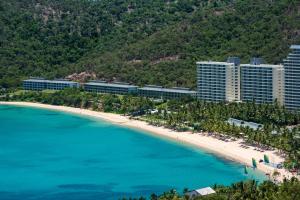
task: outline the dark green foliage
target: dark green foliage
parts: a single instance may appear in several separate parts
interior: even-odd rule
[[[99,1],[79,0],[9,0],[11,1],[0,1],[0,85],[4,87],[14,87],[19,84],[21,79],[30,76],[42,76],[50,78],[63,77],[73,72],[90,71],[96,72],[98,78],[115,79],[132,82],[138,84],[159,84],[167,86],[186,86],[195,88],[195,62],[199,60],[225,60],[227,56],[240,56],[245,63],[252,56],[261,56],[269,63],[279,63],[287,55],[289,45],[293,43],[299,43],[299,1],[295,0],[214,0],[210,1],[206,0],[163,1],[159,0],[148,1],[130,0],[103,0]]]
[[[300,184],[299,180],[293,178],[290,180],[284,180],[282,184],[277,185],[270,181],[266,181],[258,185],[254,180],[247,181],[245,182],[241,182],[235,183],[230,186],[217,186],[214,188],[217,193],[195,198],[194,200],[296,200],[300,199]],[[189,198],[185,196],[178,194],[175,190],[171,190],[162,194],[158,196],[152,194],[150,200],[188,200]]]
[[[37,102],[54,105],[62,105],[74,107],[79,108],[91,109],[96,111],[111,112],[122,114],[129,114],[136,111],[150,109],[154,107],[154,103],[148,99],[140,97],[126,96],[121,96],[106,94],[102,94],[88,93],[84,92],[79,89],[65,89],[65,90],[54,92],[46,92],[37,92],[33,91],[29,92],[22,92],[19,94],[11,94],[10,99],[3,99],[6,97],[4,96],[0,100],[23,101]]]
[[[299,30],[299,14],[296,8],[300,1],[294,1],[280,0],[274,1],[254,0],[244,0],[242,1],[228,2],[217,8],[207,7],[199,9],[191,14],[188,18],[154,33],[149,37],[127,45],[120,49],[102,54],[96,54],[92,57],[88,56],[82,59],[76,66],[83,70],[87,65],[93,67],[100,77],[108,78],[115,77],[142,85],[147,83],[164,85],[169,86],[186,86],[195,88],[196,78],[195,74],[196,69],[195,62],[201,60],[214,60],[223,61],[229,56],[240,56],[243,62],[249,62],[250,56],[262,56],[267,62],[274,63],[281,63],[283,58],[287,56],[289,44],[298,43],[300,38],[296,31]]]
[[[0,62],[0,84],[6,87],[13,86],[17,84],[10,79],[21,78],[28,75],[37,76],[45,76],[50,78],[57,77],[62,77],[75,70],[73,65],[81,58],[85,55],[90,57],[92,52],[103,53],[145,38],[158,30],[183,19],[192,11],[201,6],[198,1],[194,0],[185,1],[190,9],[184,9],[172,1],[166,2],[158,0],[151,1],[125,0],[103,0],[99,1],[79,0],[35,0],[31,1],[23,0],[0,1],[0,42],[1,46],[0,53],[1,57]],[[93,69],[92,65],[87,64],[84,70]],[[107,65],[108,70],[111,66]]]
[[[293,179],[289,181],[285,180],[281,185],[277,185],[269,181],[266,181],[259,185],[254,181],[241,182],[233,184],[229,187],[218,186],[216,189],[217,193],[206,197],[198,198],[200,200],[224,199],[229,200],[265,200],[298,199],[300,196],[300,184],[299,180],[293,178]]]

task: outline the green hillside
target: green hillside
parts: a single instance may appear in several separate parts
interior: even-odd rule
[[[50,78],[63,77],[72,73],[86,71],[96,73],[98,78],[113,79],[130,82],[141,85],[146,84],[161,84],[167,86],[182,86],[195,87],[195,61],[200,60],[224,60],[229,55],[240,56],[245,63],[252,56],[262,56],[267,62],[278,63],[287,55],[289,45],[293,43],[300,43],[300,1],[294,0],[185,0],[178,1],[166,0],[141,1],[137,0],[103,0],[99,1],[79,0],[12,0],[0,2],[0,85],[6,87],[18,85],[21,79],[28,76],[44,76]]]

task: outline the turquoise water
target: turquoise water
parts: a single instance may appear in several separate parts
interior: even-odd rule
[[[159,193],[174,188],[180,192],[185,188],[196,188],[209,186],[216,183],[227,185],[240,180],[251,179],[261,180],[265,178],[262,173],[251,171],[248,175],[244,174],[243,166],[237,163],[226,160],[196,148],[182,145],[166,139],[160,138],[135,130],[118,126],[107,122],[61,112],[33,108],[10,106],[0,106],[0,199],[45,200],[51,199],[62,200],[117,199],[123,197],[137,197],[143,195],[149,196],[153,192]]]

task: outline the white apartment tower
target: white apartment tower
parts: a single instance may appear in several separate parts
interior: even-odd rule
[[[300,45],[292,45],[290,48],[292,52],[289,53],[286,59],[283,60],[285,73],[284,72],[285,86],[284,103],[286,108],[290,110],[299,111],[300,111]]]
[[[224,101],[228,102],[235,101],[239,101],[240,99],[239,74],[239,59],[233,57],[229,58],[227,62],[213,62],[211,61],[197,62],[197,98],[203,100],[213,102],[217,102]]]
[[[240,65],[241,77],[240,82],[241,80],[241,101],[254,101],[257,103],[273,103],[276,99],[279,104],[283,105],[284,97],[284,69],[282,65],[262,64],[262,60],[257,58],[252,58],[250,64],[244,64]]]

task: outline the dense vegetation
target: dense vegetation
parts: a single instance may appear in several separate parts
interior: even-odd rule
[[[54,77],[61,77],[69,73],[74,71],[73,64],[85,55],[88,56],[92,50],[100,54],[114,50],[122,46],[126,46],[130,44],[143,39],[161,29],[169,25],[182,20],[192,11],[208,4],[206,1],[201,2],[194,0],[180,1],[178,4],[171,0],[167,2],[159,0],[150,1],[126,0],[103,0],[99,1],[79,0],[36,0],[30,1],[24,0],[0,1],[0,41],[1,47],[0,52],[1,56],[0,63],[0,78],[3,86],[15,86],[16,78],[21,78],[28,75]],[[90,69],[88,63],[82,71]],[[108,64],[107,69],[111,68]]]
[[[300,42],[299,29],[299,8],[300,2],[296,0],[195,0],[156,0],[150,1],[128,0],[103,0],[99,1],[79,0],[12,0],[0,2],[0,87],[14,87],[19,84],[21,79],[28,76],[44,76],[50,78],[63,77],[74,72],[88,71],[97,73],[98,78],[115,79],[132,82],[141,85],[148,83],[170,86],[182,86],[195,87],[195,61],[208,59],[223,60],[230,55],[240,56],[243,62],[247,62],[250,56],[262,56],[267,62],[278,63],[287,55],[289,44]]]
[[[160,102],[149,100],[151,99],[134,96],[121,96],[106,94],[87,93],[77,89],[66,89],[66,90],[55,92],[18,92],[12,95],[2,95],[2,100],[23,101],[38,102],[55,105],[63,105],[91,109],[97,111],[112,112],[120,114],[125,114],[146,121],[151,124],[165,127],[180,131],[190,130],[199,132],[204,131],[218,133],[240,138],[244,138],[249,144],[259,146],[268,145],[282,150],[286,156],[286,161],[285,166],[290,169],[300,169],[300,142],[299,127],[287,128],[290,126],[298,125],[300,121],[300,113],[292,113],[275,104],[236,103],[209,103],[192,99],[173,100]],[[235,117],[234,118],[262,123],[263,126],[256,131],[248,127],[241,127],[229,125],[226,121],[231,117]]]
[[[269,181],[265,181],[265,182],[259,185],[255,181],[239,182],[227,187],[223,186],[215,186],[214,188],[217,193],[201,197],[195,198],[195,200],[296,200],[300,199],[300,183],[298,179],[293,179],[289,181],[285,180],[281,185],[277,185]],[[152,200],[188,200],[189,198],[183,195],[179,195],[174,189],[170,191],[165,193],[161,195],[152,194],[150,198]],[[147,198],[139,198],[138,200],[144,200]]]

